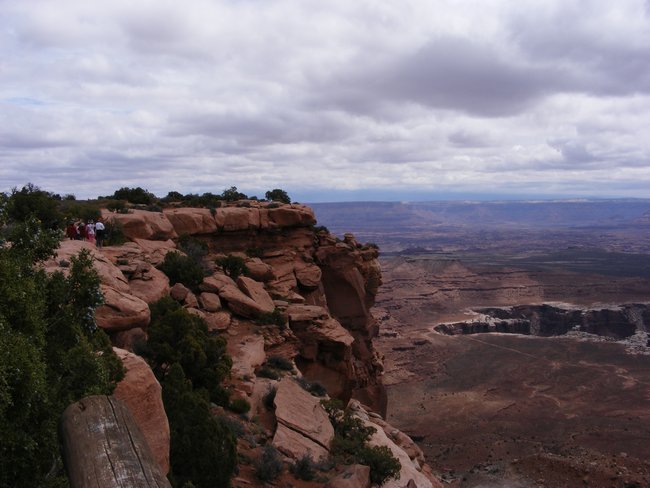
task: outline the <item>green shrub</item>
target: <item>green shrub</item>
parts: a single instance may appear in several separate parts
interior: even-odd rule
[[[57,232],[44,229],[33,214],[28,214],[26,221],[9,220],[12,230],[8,238],[12,245],[0,248],[0,486],[16,488],[68,486],[61,459],[57,428],[61,414],[69,404],[88,395],[111,394],[117,381],[123,376],[122,364],[113,352],[108,337],[95,323],[94,310],[103,301],[99,277],[92,267],[92,258],[87,251],[72,258],[68,274],[56,273],[48,275],[36,264],[52,255],[58,243]]]
[[[327,233],[329,234],[329,230],[326,226],[322,225],[318,226],[315,226],[313,229],[316,234],[317,232],[317,234],[322,232]]]
[[[316,475],[316,464],[309,454],[305,454],[300,458],[290,465],[290,471],[296,478],[301,480],[310,481],[314,479]]]
[[[228,406],[228,409],[235,413],[244,414],[250,411],[251,406],[248,400],[244,398],[237,398],[232,400]]]
[[[233,362],[226,352],[226,340],[221,336],[209,336],[207,325],[203,319],[190,313],[171,297],[167,296],[151,305],[151,323],[148,329],[149,337],[147,344],[148,353],[146,357],[159,381],[164,378],[172,364],[178,363],[187,377],[195,388],[203,388],[208,392],[210,400],[219,405],[228,406],[228,393],[220,384],[228,375]]]
[[[278,371],[268,367],[269,366],[261,366],[256,372],[256,376],[275,380],[280,379],[281,375]]]
[[[191,289],[196,289],[203,280],[204,276],[204,272],[200,264],[190,256],[185,256],[178,252],[173,251],[167,253],[163,262],[159,267],[168,277],[171,284],[181,283]]]
[[[115,246],[123,244],[127,241],[127,239],[123,232],[121,224],[117,221],[113,219],[105,221],[105,228],[104,235],[103,244],[109,246]]]
[[[14,188],[6,201],[6,210],[8,219],[15,222],[25,222],[31,217],[35,217],[39,222],[41,227],[45,229],[59,229],[63,228],[64,220],[59,208],[60,196],[54,194],[43,190],[33,184],[29,183],[20,190]]]
[[[281,356],[274,355],[269,357],[268,357],[265,363],[269,367],[281,370],[289,371],[293,371],[293,362]]]
[[[228,201],[233,201],[247,199],[247,196],[237,190],[237,187],[233,186],[228,189],[224,190],[221,195],[221,199]]]
[[[261,325],[276,325],[283,329],[286,325],[286,318],[282,311],[277,308],[275,308],[273,312],[267,313],[261,313],[256,317],[256,322]]]
[[[291,200],[287,192],[281,189],[275,189],[266,192],[265,195],[266,199],[270,201],[275,201],[287,204],[291,204]]]
[[[277,449],[270,445],[266,445],[263,449],[262,454],[255,465],[255,475],[260,481],[267,482],[275,480],[280,474],[282,472],[283,466],[282,460]]]
[[[327,391],[324,385],[317,381],[311,382],[306,379],[306,378],[302,377],[297,380],[301,387],[313,395],[321,397],[326,395]]]
[[[237,461],[236,440],[228,426],[211,414],[208,399],[203,390],[193,390],[191,381],[185,378],[182,367],[177,362],[170,367],[162,382],[163,400],[170,426],[170,455],[171,467],[169,477],[174,487],[181,487],[190,481],[200,488],[217,486],[222,487],[230,487],[230,479],[236,468]]]
[[[366,444],[376,429],[370,426],[366,426],[362,420],[354,415],[348,410],[340,410],[340,402],[330,400],[321,402],[329,416],[335,431],[335,437],[331,446],[331,452],[333,456],[341,461],[349,464],[356,463],[370,466],[370,476],[372,482],[380,485],[389,479],[399,477],[401,466],[398,459],[393,456],[389,448],[385,446],[377,446],[371,447]]]
[[[277,387],[270,385],[267,391],[264,395],[262,399],[264,405],[266,409],[270,411],[274,409],[274,401],[277,391]]]
[[[184,233],[178,240],[178,245],[181,251],[192,258],[199,263],[201,262],[204,257],[208,254],[209,249],[207,243],[197,238]]]
[[[226,275],[235,280],[241,275],[244,275],[248,273],[248,270],[245,263],[245,260],[241,257],[233,255],[230,255],[220,258],[219,258],[214,262],[221,267]]]
[[[125,200],[133,204],[138,204],[149,205],[153,203],[156,199],[155,195],[140,187],[133,188],[123,187],[113,193],[112,198],[118,200]]]
[[[249,248],[245,250],[245,252],[248,257],[255,258],[259,258],[263,257],[264,253],[264,249],[260,247],[256,247],[254,248]]]

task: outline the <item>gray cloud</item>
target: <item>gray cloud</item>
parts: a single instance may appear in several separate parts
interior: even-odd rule
[[[138,185],[163,194],[172,189],[183,191],[220,191],[232,185],[257,195],[272,186],[325,195],[334,191],[367,193],[389,188],[412,192],[462,191],[581,195],[610,193],[649,196],[650,181],[650,145],[646,134],[650,121],[650,18],[647,0],[559,0],[514,2],[467,0],[446,3],[409,0],[396,4],[379,4],[371,0],[318,2],[298,0],[248,1],[195,0],[190,3],[118,0],[93,2],[32,0],[0,1],[0,172],[5,189],[31,181],[56,192],[95,196],[126,185]]]

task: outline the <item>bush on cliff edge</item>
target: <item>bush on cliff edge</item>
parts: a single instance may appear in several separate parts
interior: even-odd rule
[[[52,255],[58,243],[58,233],[50,230],[50,223],[38,220],[31,212],[16,220],[9,214],[0,215],[0,224],[6,222],[11,229],[7,239],[12,244],[0,248],[0,486],[23,487],[65,487],[67,482],[61,459],[57,431],[58,420],[67,405],[87,395],[110,394],[123,374],[121,362],[113,353],[108,338],[95,324],[94,310],[102,301],[97,273],[92,269],[90,254],[84,253],[72,259],[68,276],[58,273],[47,275],[37,264]]]

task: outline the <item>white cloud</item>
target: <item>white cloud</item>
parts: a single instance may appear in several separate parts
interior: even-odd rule
[[[218,192],[232,185],[258,195],[271,186],[303,191],[404,189],[417,191],[516,192],[650,196],[650,143],[646,142],[650,116],[650,16],[643,0],[457,1],[408,0],[403,2],[273,0],[113,1],[0,0],[0,165],[4,190],[30,181],[53,191],[88,196],[109,193],[122,186],[140,185],[163,195],[169,190]]]

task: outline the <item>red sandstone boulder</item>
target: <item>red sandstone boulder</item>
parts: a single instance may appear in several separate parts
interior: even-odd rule
[[[169,294],[169,279],[163,272],[150,265],[146,265],[141,268],[139,273],[133,276],[129,282],[130,291],[135,296],[148,303],[152,303]]]
[[[148,305],[142,300],[134,296],[114,289],[106,286],[102,284],[101,288],[104,295],[105,303],[96,309],[96,320],[98,325],[108,332],[123,330],[139,327],[144,329],[148,326],[150,319],[150,311]]]
[[[218,227],[226,231],[235,231],[248,230],[250,227],[250,213],[248,208],[234,207],[216,208],[215,219]]]
[[[198,287],[203,291],[219,293],[222,288],[227,287],[237,287],[236,283],[229,277],[222,273],[214,273],[213,275],[206,277],[203,281]]]
[[[106,221],[115,222],[121,229],[123,233],[127,238],[132,239],[138,238],[142,239],[159,240],[165,240],[177,237],[176,232],[170,222],[164,214],[159,212],[152,212],[141,210],[131,210],[128,214],[111,213],[102,209],[102,215]]]
[[[266,282],[274,279],[275,275],[272,267],[265,263],[259,258],[251,258],[246,261],[246,267],[248,270],[248,276],[257,281]]]
[[[208,292],[202,292],[199,296],[198,300],[201,308],[207,312],[215,312],[219,311],[222,307],[221,302],[217,294]]]
[[[217,312],[204,312],[204,319],[208,326],[208,330],[212,332],[215,331],[223,331],[228,329],[230,325],[231,321],[231,314],[225,310],[221,310]]]
[[[210,209],[200,208],[176,208],[172,209],[165,209],[164,213],[171,223],[175,231],[179,236],[185,234],[189,235],[204,234],[209,234],[217,231],[217,223]]]
[[[125,376],[118,384],[113,394],[117,398],[126,404],[133,415],[163,473],[168,473],[169,469],[170,434],[168,421],[162,402],[161,387],[150,368],[144,360],[138,356],[122,349],[114,348],[115,352],[121,360],[126,370]]]
[[[184,301],[187,296],[191,291],[181,283],[176,283],[171,287],[170,292],[170,296],[175,300],[180,302]]]
[[[268,210],[269,220],[281,227],[291,227],[315,225],[316,221],[312,209],[305,206],[295,204],[297,205],[284,205],[277,208],[269,208]]]
[[[168,252],[176,250],[176,244],[170,239],[163,241],[155,241],[144,239],[134,238],[133,242],[140,247],[145,254],[143,258],[154,266],[158,266],[163,262],[165,257]]]
[[[50,273],[57,271],[61,271],[67,274],[67,266],[62,268],[61,263],[70,263],[71,256],[76,256],[83,250],[87,250],[93,258],[93,267],[97,272],[102,283],[107,286],[123,292],[129,292],[128,280],[120,270],[113,264],[109,258],[105,255],[91,243],[86,241],[68,240],[63,240],[56,252],[56,257],[47,260],[44,264],[45,270]]]
[[[290,457],[299,458],[309,453],[315,460],[327,456],[330,444],[334,437],[334,431],[327,414],[317,398],[313,396],[300,387],[292,378],[286,377],[279,382],[274,400],[276,417],[278,425],[273,441],[273,445]]]
[[[295,275],[298,282],[302,287],[309,289],[313,289],[318,287],[321,281],[322,273],[319,267],[312,263],[297,262],[295,266]]]
[[[240,276],[237,280],[237,284],[244,293],[257,303],[261,310],[268,313],[273,312],[275,306],[270,296],[264,288],[263,284],[256,281],[248,277]]]

